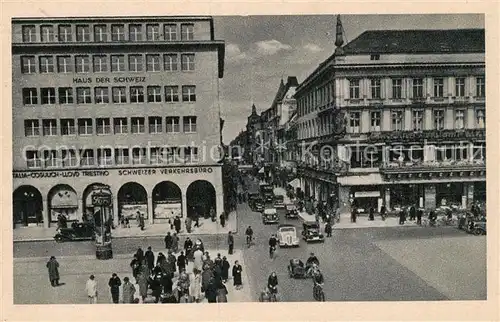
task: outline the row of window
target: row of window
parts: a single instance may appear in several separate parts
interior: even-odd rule
[[[162,55],[160,54],[116,54],[106,55],[102,54],[90,55],[59,55],[55,56],[49,55],[36,56],[32,55],[20,57],[21,61],[21,72],[25,74],[44,73],[53,73],[57,71],[59,73],[88,73],[92,72],[96,73],[115,72],[142,72],[179,71],[195,71],[195,53],[180,54],[174,53],[167,53]],[[179,64],[179,55],[180,57],[180,67]]]
[[[390,88],[389,98],[396,99],[412,98],[415,99],[423,99],[431,95],[437,100],[445,98],[445,77],[437,77],[435,78],[415,78],[411,79],[397,78],[392,78]],[[299,116],[308,114],[314,110],[319,106],[333,101],[335,91],[333,82],[323,86],[297,100]],[[373,99],[383,99],[386,95],[382,78],[369,79],[368,93],[363,90],[364,85],[360,79],[349,79],[349,99],[356,100],[366,97]],[[472,84],[475,88],[474,97],[485,97],[485,79],[483,75],[480,77],[458,77],[454,78],[454,89],[453,96],[458,97],[465,97],[469,96],[468,90]],[[427,93],[427,83],[430,81],[433,89],[431,93]]]
[[[395,131],[403,131],[405,130],[420,131],[424,130],[424,110],[412,110],[412,122],[411,129],[405,129],[404,110],[393,110],[391,113],[391,126],[390,130]],[[316,128],[313,120],[299,124],[299,128],[303,137],[311,137],[328,133],[331,128],[331,123],[326,119],[320,119]],[[362,133],[362,123],[361,112],[357,111],[349,112],[347,128],[349,133]],[[382,127],[382,111],[370,111],[370,123],[369,132],[379,132],[387,127]],[[434,109],[432,117],[433,129],[437,130],[441,130],[445,129],[446,118],[444,109]],[[454,110],[453,128],[458,130],[466,128],[467,120],[466,110],[462,109]],[[475,128],[480,129],[485,129],[485,109],[475,109]]]
[[[72,149],[50,150],[38,151],[40,150],[28,150],[25,155],[28,168],[72,167],[83,166],[135,165],[147,165],[191,163],[199,162],[198,153],[198,147],[194,146],[182,147],[158,147],[142,148],[138,147],[132,148],[118,148],[114,149],[108,148],[101,148],[96,150],[90,149],[86,149],[76,150]]]
[[[412,98],[424,98],[424,92],[425,83],[423,78],[415,78],[411,80]],[[444,97],[444,86],[445,82],[443,77],[437,77],[432,79],[433,92],[432,93],[434,98],[440,98]],[[455,89],[453,97],[464,97],[469,95],[466,92],[466,77],[455,77]],[[392,98],[399,99],[403,98],[403,78],[395,78],[391,80],[392,86]],[[360,79],[353,79],[349,81],[349,99],[361,99],[360,83]],[[381,91],[381,79],[370,79],[370,93],[372,99],[378,99],[382,98]],[[484,77],[476,77],[476,97],[485,97],[485,81]]]
[[[55,136],[59,134],[63,136],[74,135],[92,135],[95,133],[97,135],[123,134],[142,134],[146,133],[146,118],[142,117],[132,117],[129,122],[128,118],[122,117],[111,118],[97,118],[95,121],[95,130],[93,119],[88,118],[74,119],[60,119],[59,122],[60,133],[58,127],[58,120],[54,119],[45,119],[41,120],[35,119],[29,119],[24,121],[25,136],[30,137],[43,135],[44,136]],[[158,116],[149,116],[147,120],[148,133],[152,134],[169,133],[180,133],[181,126],[180,117],[166,117],[164,123],[162,117]],[[182,118],[182,125],[183,133],[197,133],[197,116],[186,116]]]
[[[73,88],[69,87],[55,88],[51,87],[45,88],[40,88],[40,95],[37,88],[22,88],[23,105],[34,105],[39,104],[39,94],[40,96],[40,104],[44,105],[59,104],[104,104],[113,103],[117,104],[134,103],[157,103],[166,102],[171,103],[180,102],[180,98],[184,102],[196,102],[196,86],[192,85],[185,85],[181,86],[181,95],[179,95],[179,86],[175,85],[163,86],[145,86],[133,86],[127,87],[123,86],[113,87],[79,87]]]
[[[39,29],[34,25],[26,25],[22,26],[22,38],[23,42],[28,43],[42,42],[42,43],[65,42],[115,42],[130,41],[134,42],[149,41],[163,41],[194,40],[194,24],[190,23],[183,23],[179,25],[174,23],[168,23],[162,24],[155,23],[151,24],[128,24],[128,27],[124,24],[113,24],[109,25],[103,24],[94,24],[92,29],[90,25],[79,25],[61,24],[56,26],[45,24],[40,25]]]

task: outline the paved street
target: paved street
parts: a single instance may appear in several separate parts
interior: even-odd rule
[[[256,301],[258,294],[267,284],[267,278],[272,271],[276,271],[279,278],[279,290],[284,301],[312,301],[312,282],[308,280],[296,280],[288,277],[287,266],[290,258],[301,258],[304,262],[312,251],[316,254],[325,277],[325,293],[328,301],[438,300],[478,300],[486,298],[486,238],[469,235],[453,227],[438,227],[434,228],[412,227],[356,228],[335,230],[333,236],[321,244],[307,244],[302,240],[299,248],[287,249],[278,249],[276,258],[272,261],[268,256],[268,240],[271,234],[276,232],[276,225],[262,225],[260,213],[252,212],[247,205],[239,205],[238,212],[239,232],[236,236],[236,249],[243,250],[244,270],[250,275],[244,299]],[[79,266],[78,256],[88,256],[80,258],[93,258],[95,247],[91,242],[57,243],[49,241],[33,243],[14,243],[14,257],[18,258],[15,265],[15,279],[16,295],[23,298],[22,303],[27,301],[24,286],[35,285],[46,288],[46,270],[42,264],[52,254],[64,261],[75,261],[74,265]],[[89,261],[98,264],[88,266],[84,260],[81,276],[75,272],[70,274],[72,283],[83,284],[89,272],[99,272],[101,281],[114,270],[128,274],[128,259],[138,246],[151,246],[158,251],[164,249],[162,237],[118,239],[113,241],[114,259],[118,266],[100,268],[110,262]],[[201,236],[207,248],[212,249],[212,253],[227,252],[226,237],[222,235]],[[254,228],[255,244],[248,250],[244,244],[244,231],[249,224]],[[45,257],[38,264],[28,267],[24,262],[26,257]],[[300,230],[301,220],[288,220],[293,224]],[[49,299],[57,301],[57,298],[43,295]],[[35,271],[34,277],[30,277],[30,272]],[[285,222],[282,215],[280,221]]]

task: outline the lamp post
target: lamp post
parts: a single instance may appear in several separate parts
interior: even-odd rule
[[[94,207],[94,214],[96,225],[96,236],[95,240],[96,244],[96,258],[102,260],[111,259],[113,256],[111,240],[111,227],[110,222],[112,201],[110,192],[104,192],[110,188],[106,187],[102,187],[92,193],[92,204]]]

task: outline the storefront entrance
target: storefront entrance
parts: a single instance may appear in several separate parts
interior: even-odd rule
[[[190,184],[188,188],[186,193],[187,199],[188,215],[195,211],[199,215],[202,217],[208,217],[211,207],[215,210],[217,216],[216,199],[216,194],[214,186],[210,182],[203,180],[197,180]]]
[[[53,188],[48,192],[49,216],[50,222],[57,222],[60,215],[65,217],[68,222],[74,221],[78,221],[81,216],[78,211],[78,198],[75,190],[71,186],[64,184],[53,186]]]
[[[439,207],[442,205],[456,205],[460,207],[462,204],[462,196],[464,196],[464,183],[452,182],[454,183],[444,183],[436,185],[436,199],[437,203],[436,206]]]
[[[39,190],[32,186],[21,186],[14,191],[13,196],[13,221],[14,227],[19,226],[39,225],[39,224],[43,223],[43,217],[42,213],[43,207],[43,199],[41,194]]]
[[[127,218],[131,220],[136,220],[138,211],[145,219],[148,218],[148,214],[147,193],[146,189],[141,185],[135,182],[128,182],[121,187],[118,192],[117,199],[118,197],[118,219]]]
[[[159,183],[154,187],[153,192],[153,212],[155,223],[167,222],[169,218],[174,218],[177,216],[182,217],[182,196],[181,189],[174,183],[170,181],[164,181]]]

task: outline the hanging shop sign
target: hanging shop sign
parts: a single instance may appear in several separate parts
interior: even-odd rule
[[[142,168],[98,170],[71,170],[73,171],[55,170],[29,171],[13,171],[13,179],[22,179],[29,178],[33,179],[48,178],[46,179],[55,178],[68,178],[91,177],[106,177],[111,175],[126,176],[144,176],[167,175],[201,174],[210,174],[214,172],[215,167],[203,166],[197,167],[182,167],[160,168]]]
[[[372,141],[391,141],[395,142],[408,141],[439,140],[450,139],[458,140],[463,139],[481,140],[485,139],[485,129],[472,129],[470,130],[432,130],[415,132],[407,131],[398,131],[376,132],[370,133],[369,139]]]

